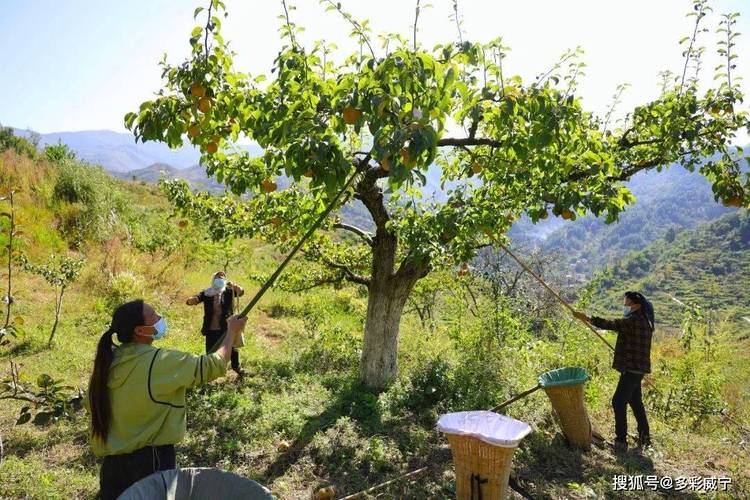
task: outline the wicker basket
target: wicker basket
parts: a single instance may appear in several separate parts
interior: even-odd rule
[[[513,454],[522,439],[531,432],[530,426],[524,422],[489,411],[470,411],[446,414],[439,418],[437,427],[439,431],[445,433],[450,445],[456,472],[456,492],[458,500],[498,500],[507,498],[507,488]]]
[[[508,497],[507,488],[514,448],[495,446],[470,436],[446,434],[450,445],[456,472],[456,492],[458,500],[476,500],[480,498],[484,500],[504,500]]]
[[[592,436],[592,428],[584,402],[584,384],[588,376],[583,368],[565,368],[543,374],[540,378],[540,382],[550,400],[561,429],[567,440],[572,445],[587,450],[591,448]]]

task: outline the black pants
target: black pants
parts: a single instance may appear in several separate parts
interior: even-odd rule
[[[205,334],[205,346],[207,354],[218,348],[218,343],[225,332],[219,331],[210,331]],[[231,367],[235,372],[240,373],[241,371],[238,348],[233,348],[231,354]]]
[[[153,446],[148,446],[127,454],[106,456],[101,467],[100,476],[100,495],[102,500],[115,499],[134,483],[158,471],[176,469],[176,459],[174,445]]]
[[[615,418],[615,426],[616,440],[622,442],[626,442],[627,432],[627,407],[628,403],[632,409],[637,422],[638,430],[639,435],[649,435],[650,431],[648,421],[642,399],[641,383],[644,375],[627,372],[622,372],[616,390],[612,399],[612,406],[614,410]]]

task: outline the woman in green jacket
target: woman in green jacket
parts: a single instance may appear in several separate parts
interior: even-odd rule
[[[151,307],[140,299],[119,306],[114,312],[110,326],[99,341],[86,402],[91,415],[91,445],[96,456],[104,458],[100,473],[101,499],[114,499],[135,482],[157,471],[176,468],[174,445],[183,439],[186,429],[185,389],[211,381],[225,374],[235,336],[244,330],[246,318],[230,317],[228,323],[228,332],[217,351],[206,355],[195,355],[173,350],[156,348],[151,344],[166,334],[166,321]],[[117,334],[119,345],[113,343],[111,336]]]

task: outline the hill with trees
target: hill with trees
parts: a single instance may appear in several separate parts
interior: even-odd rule
[[[594,301],[600,310],[615,310],[620,306],[622,293],[626,290],[640,290],[653,301],[659,324],[674,328],[680,326],[687,305],[694,305],[717,314],[715,320],[724,319],[736,322],[738,327],[746,335],[750,334],[750,321],[742,319],[750,316],[750,212],[741,208],[731,212],[714,221],[704,224],[693,230],[680,230],[670,231],[662,238],[640,250],[629,252],[614,265],[609,266],[596,276],[597,290]]]

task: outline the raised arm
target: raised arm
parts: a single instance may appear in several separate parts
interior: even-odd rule
[[[602,329],[614,331],[618,333],[631,333],[634,329],[634,320],[631,316],[610,320],[594,316],[590,318],[590,323],[596,327]]]
[[[196,305],[202,301],[202,297],[201,294],[200,294],[189,297],[186,301],[186,305],[191,306]]]
[[[240,297],[244,295],[244,289],[240,286],[231,282],[227,282],[227,286],[231,287],[235,295],[235,296]]]

